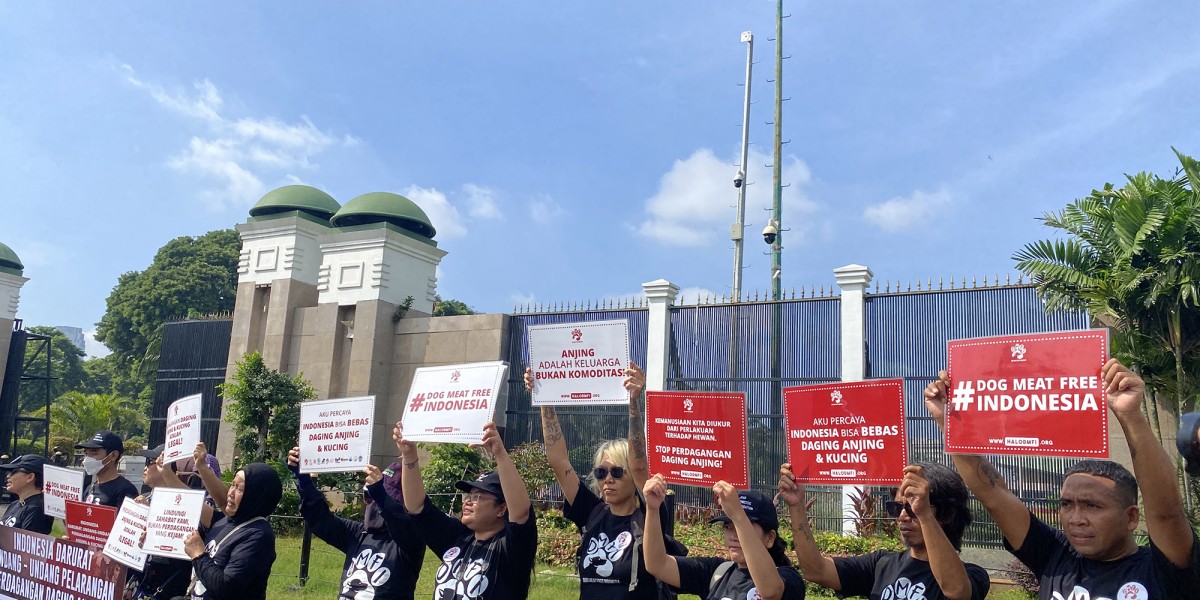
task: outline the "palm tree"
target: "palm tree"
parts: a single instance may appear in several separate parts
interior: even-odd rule
[[[144,429],[148,422],[147,416],[132,407],[131,401],[114,394],[85,394],[75,390],[62,395],[52,404],[50,413],[51,431],[54,436],[65,437],[78,441],[84,440],[101,430],[110,430],[125,437],[135,428]]]

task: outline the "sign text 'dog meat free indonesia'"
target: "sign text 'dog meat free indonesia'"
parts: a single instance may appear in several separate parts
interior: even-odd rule
[[[647,392],[647,440],[650,473],[663,475],[669,482],[709,487],[722,479],[740,489],[749,488],[747,438],[746,397],[744,393],[720,392]]]
[[[623,385],[629,361],[629,346],[628,323],[624,320],[611,320],[530,326],[528,330],[530,368],[534,381],[532,405],[569,405],[628,404],[628,394]]]
[[[1101,371],[1108,357],[1107,330],[1087,330],[948,341],[948,369],[951,382],[947,394],[945,427],[946,453],[1108,457],[1108,406]]]
[[[798,482],[820,484],[854,484],[897,485],[901,482],[903,469],[907,462],[907,454],[903,379],[886,379],[783,388],[788,458]]]
[[[484,425],[493,419],[500,388],[507,370],[507,363],[497,361],[421,368],[416,370],[402,416],[404,436],[409,441],[471,444],[480,441]]]

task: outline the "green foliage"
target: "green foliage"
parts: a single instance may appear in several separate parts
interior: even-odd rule
[[[46,374],[46,359],[48,351],[50,359],[49,375],[52,379],[48,382],[50,390],[49,397],[52,400],[68,392],[81,389],[87,377],[83,364],[84,352],[74,345],[67,336],[54,327],[42,326],[33,326],[25,329],[31,333],[50,337],[48,349],[43,341],[33,339],[27,343],[26,360],[30,367],[30,374],[40,376]],[[45,381],[26,381],[20,386],[19,397],[19,409],[20,414],[43,416],[47,398]]]
[[[527,489],[534,498],[542,497],[544,492],[555,480],[554,472],[548,461],[544,445],[539,442],[528,442],[509,450],[509,455],[526,485]]]
[[[474,479],[478,473],[492,468],[490,462],[485,460],[477,451],[461,444],[423,444],[418,445],[430,454],[430,461],[421,471],[427,494],[438,508],[446,512],[451,511],[454,501],[454,495],[459,492],[454,485],[457,481]]]
[[[463,302],[456,300],[444,300],[439,295],[435,297],[433,312],[433,316],[447,316],[468,315],[477,314],[476,311]]]
[[[237,364],[234,376],[228,383],[218,386],[223,397],[227,401],[228,415],[236,436],[235,444],[243,464],[256,461],[280,460],[295,445],[299,430],[299,406],[301,402],[315,398],[315,390],[302,376],[292,376],[266,367],[259,352],[246,354]]]
[[[877,536],[863,537],[841,535],[830,532],[818,532],[814,534],[814,539],[824,555],[836,556],[849,556],[869,553],[878,550],[898,551],[904,549],[903,543],[897,537],[881,537]]]
[[[140,411],[131,400],[112,394],[89,394],[73,391],[62,395],[51,405],[51,438],[66,438],[74,441],[67,447],[73,447],[74,443],[90,438],[96,432],[102,430],[110,430],[128,439],[133,431],[145,431],[148,425],[148,418],[145,412]]]
[[[401,321],[411,308],[415,298],[409,294],[401,304],[397,306],[392,316],[392,321],[395,322]]]

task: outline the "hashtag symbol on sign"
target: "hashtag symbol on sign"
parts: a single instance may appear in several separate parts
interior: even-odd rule
[[[959,381],[955,387],[951,400],[953,411],[966,410],[973,402],[975,389],[970,381]]]
[[[421,393],[414,397],[410,403],[409,407],[411,412],[418,412],[423,404],[424,402],[425,394]]]

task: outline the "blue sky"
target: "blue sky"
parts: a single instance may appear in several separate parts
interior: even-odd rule
[[[506,312],[517,303],[597,299],[637,294],[642,282],[666,277],[693,294],[730,289],[735,191],[731,183],[739,150],[745,52],[739,32],[753,30],[756,40],[745,289],[768,289],[770,260],[760,236],[770,196],[770,173],[774,2],[622,1],[603,2],[417,2],[0,3],[0,239],[21,255],[27,270],[18,316],[28,324],[73,325],[93,329],[119,273],[146,268],[156,249],[172,238],[235,225],[265,191],[298,181],[324,189],[341,202],[368,191],[394,191],[412,198],[431,215],[447,255],[440,268],[439,292],[485,312]],[[1011,254],[1025,243],[1048,235],[1035,218],[1133,171],[1171,173],[1177,164],[1169,146],[1200,156],[1200,42],[1193,31],[1200,5],[1104,1],[965,3],[808,2],[788,2],[784,38],[785,134],[784,287],[830,286],[833,268],[854,262],[870,266],[879,280],[904,281],[1013,273]]]

